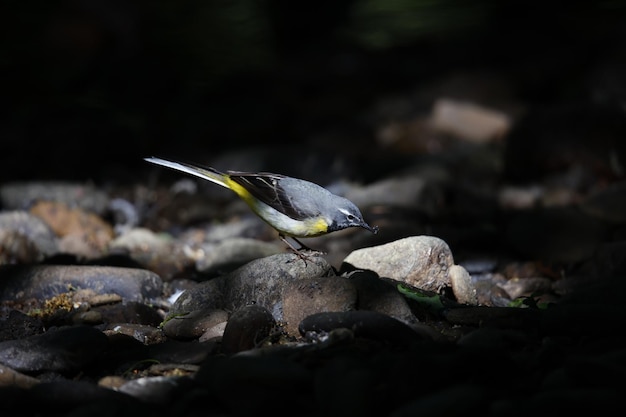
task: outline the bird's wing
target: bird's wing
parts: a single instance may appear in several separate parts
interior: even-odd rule
[[[281,184],[286,180],[290,180],[290,178],[279,174],[267,173],[248,173],[244,172],[228,171],[229,178],[244,188],[257,199],[284,214],[296,220],[301,220],[308,219],[313,213],[305,212],[294,204],[293,199],[289,197],[289,194]]]

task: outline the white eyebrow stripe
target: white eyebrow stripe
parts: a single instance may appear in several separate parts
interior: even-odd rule
[[[349,211],[345,209],[341,208],[337,209],[344,214],[348,216],[353,215],[355,214]]]

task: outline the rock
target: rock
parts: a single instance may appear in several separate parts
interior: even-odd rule
[[[419,333],[407,325],[391,317],[381,313],[364,311],[335,312],[319,313],[311,315],[306,318],[300,323],[299,328],[300,334],[303,336],[309,332],[329,332],[335,329],[344,328],[351,330],[355,337],[359,337],[388,342],[394,344],[405,345],[421,341],[431,339],[423,333]]]
[[[207,243],[203,244],[198,248],[202,254],[196,259],[196,269],[204,274],[213,275],[221,273],[229,272],[253,260],[284,252],[285,248],[275,243],[264,242],[257,239],[245,238],[229,238],[216,243]]]
[[[186,251],[184,246],[176,240],[164,234],[157,234],[145,228],[132,228],[110,242],[110,252],[122,252],[127,253],[130,258],[159,275],[163,281],[169,281],[186,268],[192,266],[194,262],[194,258]]]
[[[0,363],[22,372],[40,372],[45,371],[66,372],[79,370],[88,365],[101,356],[108,347],[108,338],[100,331],[88,326],[71,326],[48,331],[48,332],[23,339],[0,342]]]
[[[449,274],[454,295],[457,301],[462,304],[474,305],[478,304],[476,289],[473,285],[471,276],[462,266],[456,265],[452,265],[449,270]]]
[[[422,202],[430,200],[426,194],[432,191],[427,181],[421,176],[414,175],[401,178],[395,177],[383,180],[361,187],[353,187],[348,190],[345,196],[359,207],[366,207],[384,202],[385,205],[396,207],[404,207],[415,208]]]
[[[130,336],[142,343],[146,345],[158,344],[163,342],[167,339],[160,329],[148,325],[127,323],[120,323],[122,324],[109,325],[109,330],[105,330],[106,335],[121,334]]]
[[[33,204],[39,201],[48,201],[65,203],[70,206],[78,207],[98,214],[102,214],[106,211],[109,199],[105,192],[92,185],[72,183],[56,182],[45,182],[37,181],[35,182],[18,182],[5,184],[0,187],[0,199],[3,207],[10,210],[15,209],[20,210],[28,208]]]
[[[396,288],[387,281],[382,280],[374,273],[370,271],[355,271],[347,275],[348,279],[353,282],[357,290],[358,310],[365,310],[374,311],[385,314],[401,321],[407,324],[413,324],[418,321],[412,312],[404,296]]]
[[[113,239],[114,233],[112,226],[94,213],[78,207],[71,207],[66,203],[50,201],[41,201],[30,207],[30,213],[42,219],[54,232],[59,238],[59,248],[61,252],[74,254],[87,258],[93,258],[103,255],[108,248],[109,242]]]
[[[169,311],[166,318],[166,323],[173,318],[183,317],[196,311],[207,311],[219,309],[223,309],[225,304],[223,291],[223,279],[219,277],[211,280],[202,282],[190,288],[186,289],[176,298]]]
[[[303,319],[312,314],[323,312],[341,312],[355,310],[357,301],[357,291],[353,282],[344,277],[314,277],[310,279],[287,282],[282,290],[284,328],[289,335],[295,336],[299,334],[298,326]]]
[[[161,343],[150,345],[148,352],[144,357],[156,362],[163,363],[189,364],[197,365],[202,363],[212,356],[219,352],[219,345],[215,341],[197,342],[179,341],[170,339]]]
[[[447,244],[441,239],[431,236],[414,236],[401,239],[385,244],[373,247],[360,249],[353,252],[345,258],[340,271],[356,269],[370,270],[375,272],[382,278],[388,279],[426,291],[439,292],[442,288],[450,286],[449,268],[454,264],[453,256]]]
[[[195,310],[210,309],[224,309],[228,311],[235,311],[248,305],[255,304],[268,309],[276,321],[283,321],[283,290],[288,283],[294,281],[305,281],[315,278],[334,275],[333,269],[323,257],[313,257],[305,261],[293,254],[284,253],[270,256],[252,261],[228,274],[200,283],[197,287],[187,290],[177,298],[169,312],[168,317],[187,314]]]
[[[122,323],[144,325],[154,327],[159,326],[162,321],[162,317],[158,313],[155,308],[147,304],[134,301],[126,301],[128,302],[103,305],[94,307],[89,311],[94,311],[99,313],[104,323]]]
[[[174,400],[175,395],[186,383],[190,384],[187,378],[183,377],[155,376],[144,377],[129,381],[118,388],[118,391],[150,404],[161,404],[165,405],[170,403]]]
[[[209,308],[205,309],[194,310],[184,315],[170,315],[168,319],[163,325],[163,332],[169,337],[176,339],[191,339],[198,338],[204,334],[207,330],[221,323],[228,321],[228,312],[219,309]]]
[[[41,299],[47,299],[68,291],[70,289],[92,289],[98,293],[116,293],[126,300],[143,302],[160,296],[163,286],[160,277],[151,271],[131,268],[69,265],[6,265],[0,267],[3,278],[0,282],[0,301],[10,300]]]
[[[30,388],[36,385],[41,382],[39,380],[33,377],[23,374],[3,365],[0,365],[0,388],[11,387]]]
[[[258,347],[262,345],[270,336],[276,324],[276,322],[269,311],[265,308],[258,305],[250,305],[239,309],[232,314],[225,328],[222,340],[222,352],[228,355]]]
[[[298,281],[307,281],[311,279],[335,275],[333,269],[323,257],[313,257],[305,261],[292,254],[284,253],[255,260],[232,272],[219,278],[223,283],[225,309],[234,311],[244,306],[254,304],[267,308],[278,322],[283,320],[282,307],[282,296],[284,288],[289,282]]]
[[[449,99],[439,99],[435,102],[431,122],[434,128],[444,133],[453,135],[471,142],[480,143],[487,143],[502,139],[511,128],[512,124],[512,118],[505,113],[494,109],[490,109],[473,103],[465,102]]]
[[[11,211],[0,213],[0,265],[5,264],[11,264],[16,262],[25,263],[33,263],[41,261],[45,258],[53,255],[58,252],[58,244],[56,235],[45,222],[38,217],[24,211]]]
[[[552,288],[552,280],[541,277],[533,277],[519,278],[511,278],[501,285],[501,288],[504,289],[512,300],[524,296],[531,296],[534,294],[544,294],[550,292]]]
[[[222,340],[224,332],[228,322],[224,321],[219,323],[218,323],[213,326],[209,328],[202,334],[198,340],[200,342],[204,342],[214,340]]]

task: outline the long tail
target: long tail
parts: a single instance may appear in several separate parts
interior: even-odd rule
[[[226,188],[231,188],[226,182],[225,174],[224,174],[219,171],[209,167],[203,168],[185,163],[167,160],[155,157],[148,157],[143,159],[148,162],[149,162],[183,172],[213,182]]]

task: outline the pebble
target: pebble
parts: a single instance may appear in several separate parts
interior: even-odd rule
[[[164,405],[176,400],[176,395],[187,378],[160,376],[153,376],[151,377],[143,377],[126,382],[117,389],[118,392],[126,394],[149,404]]]
[[[407,324],[415,324],[418,320],[405,298],[390,281],[380,279],[377,274],[371,271],[354,271],[345,275],[355,285],[357,292],[357,307],[361,310],[367,310],[382,313],[399,320]]]
[[[35,385],[41,383],[37,378],[18,372],[13,369],[6,366],[0,364],[0,388],[5,387],[32,388]]]
[[[193,310],[186,314],[175,315],[175,314],[169,316],[163,325],[163,331],[167,337],[184,340],[187,339],[195,339],[200,337],[210,329],[221,323],[227,322],[229,317],[228,313],[224,310],[212,308]]]
[[[276,325],[276,322],[270,312],[265,308],[259,305],[250,305],[241,308],[232,314],[225,328],[221,343],[221,351],[228,355],[255,348],[260,346],[266,342],[272,333]]]
[[[316,333],[323,332],[329,332],[338,328],[346,328],[354,332],[355,337],[361,337],[384,341],[388,341],[394,344],[409,344],[415,342],[424,340],[425,336],[402,322],[384,314],[371,311],[349,311],[347,312],[326,312],[313,314],[307,317],[300,323],[299,327],[300,335],[304,335],[310,332]]]
[[[145,345],[150,345],[162,343],[167,340],[162,331],[158,328],[146,325],[129,323],[125,323],[108,325],[108,330],[104,330],[104,334],[114,334],[112,333],[128,335]]]
[[[449,274],[452,290],[457,302],[469,305],[477,305],[478,303],[477,291],[472,281],[470,274],[461,265],[452,265],[449,270]]]

